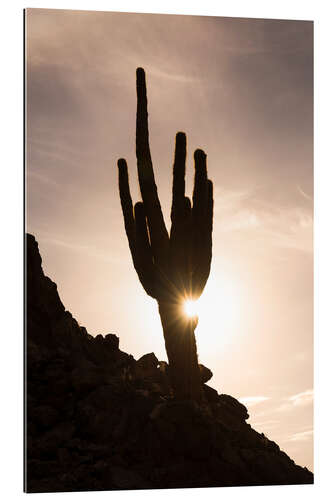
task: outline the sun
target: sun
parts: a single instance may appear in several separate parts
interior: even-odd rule
[[[189,317],[193,317],[198,315],[198,312],[197,301],[193,300],[186,300],[184,303],[184,310],[185,314]]]

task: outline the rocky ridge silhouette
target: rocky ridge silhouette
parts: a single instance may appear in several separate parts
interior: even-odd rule
[[[29,233],[26,237],[26,429],[25,452],[26,463],[25,488],[27,492],[54,492],[104,490],[262,485],[307,484],[313,483],[313,474],[308,469],[298,466],[275,443],[253,429],[246,421],[249,417],[246,407],[230,395],[222,394],[205,384],[213,375],[207,367],[199,366],[207,405],[203,407],[189,401],[174,401],[170,387],[167,362],[157,360],[153,352],[136,359],[119,349],[119,338],[113,334],[92,336],[65,309],[59,297],[56,284],[44,275],[37,240]]]

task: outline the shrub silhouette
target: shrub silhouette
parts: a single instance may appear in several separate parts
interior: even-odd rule
[[[183,305],[185,300],[195,300],[201,295],[209,275],[212,255],[213,185],[207,178],[206,155],[200,148],[194,152],[195,175],[192,202],[185,194],[186,135],[182,132],[177,132],[176,139],[173,172],[173,184],[171,218],[171,230],[169,235],[165,225],[156,187],[149,145],[148,119],[145,71],[139,67],[136,74],[137,99],[136,134],[136,151],[138,175],[142,201],[136,203],[133,209],[129,186],[127,164],[125,159],[118,159],[119,181],[119,189],[125,227],[133,262],[140,281],[147,294],[157,300],[169,363],[172,387],[176,398],[200,401],[203,397],[203,389],[200,375],[194,331],[197,324],[197,318],[189,318],[184,314]]]

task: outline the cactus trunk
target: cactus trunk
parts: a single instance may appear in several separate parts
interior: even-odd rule
[[[186,320],[181,313],[179,306],[173,303],[159,302],[159,312],[163,329],[166,350],[169,362],[171,381],[175,398],[182,400],[188,399],[200,402],[203,398],[203,390],[198,362],[197,349],[194,331],[197,323],[193,320]]]

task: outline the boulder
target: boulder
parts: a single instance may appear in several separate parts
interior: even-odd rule
[[[200,374],[202,382],[203,383],[205,384],[207,382],[211,379],[213,375],[212,371],[208,368],[201,364],[199,364]]]
[[[159,362],[157,358],[154,353],[149,353],[144,355],[137,361],[135,365],[134,370],[135,377],[140,378],[153,378],[158,376],[158,369],[157,369]]]
[[[115,351],[119,349],[119,337],[118,337],[114,334],[106,334],[104,338],[104,342],[107,348]]]

